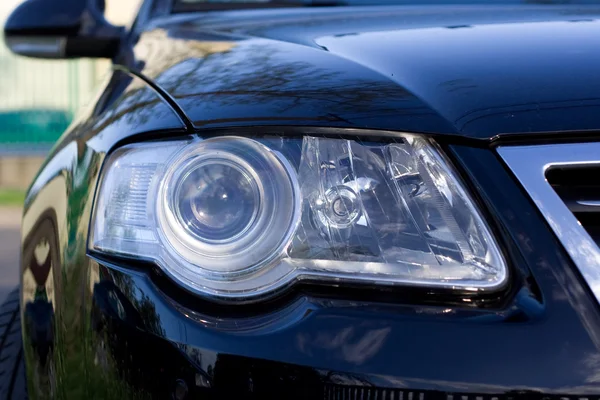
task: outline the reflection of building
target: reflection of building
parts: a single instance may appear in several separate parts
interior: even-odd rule
[[[163,63],[154,62],[145,66],[144,73],[150,76],[154,76],[159,73],[190,59],[203,59],[215,53],[225,53],[235,47],[235,42],[231,41],[193,41],[183,38],[169,37],[167,42],[167,31],[160,29],[156,29],[152,31],[144,33],[143,43],[137,45],[136,50],[136,54],[142,59],[162,60]],[[163,57],[164,49],[164,43],[169,43],[169,58]]]

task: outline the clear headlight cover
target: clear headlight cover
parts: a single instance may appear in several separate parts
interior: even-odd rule
[[[246,300],[269,294],[299,279],[325,280],[336,282],[368,282],[379,285],[399,284],[479,290],[500,288],[507,280],[507,269],[497,244],[480,214],[443,157],[430,143],[419,137],[407,136],[392,143],[368,143],[349,140],[311,137],[254,139],[227,136],[200,140],[146,143],[124,146],[108,156],[96,200],[89,247],[94,251],[155,261],[170,277],[194,292],[213,297]]]

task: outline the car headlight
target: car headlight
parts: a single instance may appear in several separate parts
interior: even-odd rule
[[[246,301],[270,294],[298,279],[337,282],[364,282],[380,285],[396,284],[458,288],[473,290],[500,288],[507,280],[507,269],[499,248],[479,212],[442,155],[424,138],[407,135],[387,143],[311,137],[297,138],[276,137],[256,139],[228,136],[180,141],[133,144],[118,149],[107,158],[96,199],[89,247],[95,252],[152,260],[178,282],[194,292],[215,298]]]

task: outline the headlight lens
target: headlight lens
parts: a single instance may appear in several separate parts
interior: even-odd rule
[[[164,236],[165,242],[176,254],[195,266],[193,272],[200,272],[218,279],[230,274],[247,273],[248,269],[260,267],[264,261],[281,253],[292,232],[292,228],[299,217],[299,191],[295,172],[285,159],[254,140],[235,137],[224,137],[203,141],[186,149],[169,162],[175,167],[167,170],[158,193],[159,202],[156,210],[159,232]],[[194,279],[193,273],[189,278]]]
[[[473,290],[499,288],[507,278],[506,265],[488,227],[441,154],[424,139],[411,136],[386,144],[311,137],[252,139],[228,136],[200,140],[129,145],[117,150],[107,159],[96,202],[90,248],[100,252],[153,260],[169,275],[192,291],[209,296],[247,301],[268,294],[300,278],[341,282],[345,281],[451,287]]]

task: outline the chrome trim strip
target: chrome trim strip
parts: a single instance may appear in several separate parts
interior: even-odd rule
[[[586,206],[596,207],[600,207],[600,201],[588,201],[580,200],[575,202],[579,204],[579,205]]]
[[[498,148],[498,153],[518,179],[535,203],[569,254],[600,304],[600,249],[547,181],[545,174],[548,169],[557,166],[600,166],[600,143],[578,143],[576,144],[562,144],[527,146],[507,146]]]

